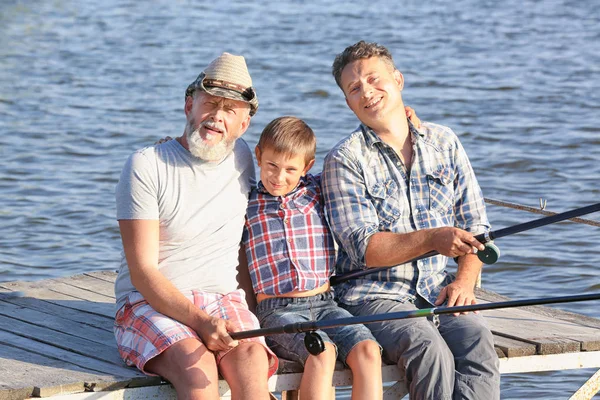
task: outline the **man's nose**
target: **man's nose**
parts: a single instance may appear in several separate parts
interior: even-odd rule
[[[370,98],[372,94],[373,90],[373,88],[372,86],[368,84],[364,84],[361,88],[362,93],[362,97],[366,98]]]
[[[210,116],[214,122],[222,122],[224,119],[225,111],[221,108],[215,108],[211,114]]]

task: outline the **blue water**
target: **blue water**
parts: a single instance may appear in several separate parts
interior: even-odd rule
[[[550,210],[563,211],[599,201],[600,151],[600,8],[595,1],[497,1],[482,0],[333,3],[328,1],[230,2],[216,6],[216,2],[157,1],[150,3],[136,1],[4,0],[0,9],[0,281],[42,279],[117,267],[121,243],[115,219],[114,188],[126,156],[136,149],[167,135],[180,136],[184,126],[183,101],[185,88],[210,61],[224,50],[245,55],[257,89],[261,107],[245,137],[253,146],[266,122],[281,115],[296,115],[307,120],[318,135],[317,171],[328,149],[357,125],[329,71],[334,55],[360,39],[379,42],[389,47],[406,82],[403,98],[421,118],[453,127],[468,152],[486,197],[535,206],[544,198]],[[598,228],[573,224],[558,224],[499,240],[503,255],[499,263],[485,268],[483,286],[514,298],[575,294],[600,290]],[[502,377],[502,398],[566,399],[592,374],[593,370],[507,376]],[[539,217],[490,205],[489,216],[496,229]],[[562,307],[600,318],[597,303],[578,303]]]

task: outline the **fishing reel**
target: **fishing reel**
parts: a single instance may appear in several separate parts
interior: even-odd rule
[[[500,249],[491,241],[486,243],[485,244],[485,249],[482,251],[478,251],[477,254],[479,260],[485,264],[493,264],[497,262],[500,256]]]
[[[320,354],[325,351],[325,344],[323,340],[319,334],[315,331],[309,331],[305,333],[304,342],[306,348],[310,354],[316,356]]]
[[[478,250],[476,254],[481,262],[485,264],[493,264],[497,262],[500,256],[500,250],[492,241],[488,241],[490,242],[485,243],[485,250]],[[454,260],[458,264],[458,257],[455,257]]]

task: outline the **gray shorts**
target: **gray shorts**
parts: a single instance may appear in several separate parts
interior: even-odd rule
[[[327,292],[315,296],[300,298],[271,298],[263,300],[257,305],[256,312],[262,328],[270,328],[300,322],[327,320],[354,317],[350,313],[337,305],[331,292]],[[316,333],[326,342],[332,343],[336,348],[339,360],[345,363],[346,358],[350,352],[359,342],[367,340],[376,341],[370,330],[362,324],[358,324],[317,330]],[[299,362],[303,365],[310,354],[304,344],[304,333],[297,333],[293,334],[281,334],[266,337],[267,343],[278,357]]]
[[[500,398],[500,385],[499,362],[494,347],[493,337],[482,316],[478,314],[469,313],[465,315],[455,316],[446,314],[439,317],[439,327],[426,318],[399,319],[367,324],[383,348],[383,361],[397,364],[404,373],[409,390],[411,399],[476,399],[495,400]],[[418,295],[415,303],[383,299],[370,301],[354,306],[345,306],[352,314],[365,316],[407,311],[433,307]]]

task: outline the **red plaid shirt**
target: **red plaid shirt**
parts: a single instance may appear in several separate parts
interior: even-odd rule
[[[335,262],[335,252],[334,241],[328,227],[323,210],[320,183],[320,176],[307,175],[301,179],[296,189],[286,196],[271,196],[260,182],[250,195],[243,238],[254,292],[269,295],[283,295],[295,290],[307,291],[320,287],[327,282]]]

